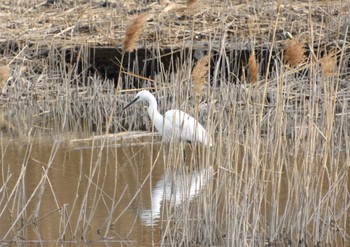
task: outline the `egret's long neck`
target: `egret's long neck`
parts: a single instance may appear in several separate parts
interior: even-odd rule
[[[156,127],[157,130],[160,131],[158,128],[160,127],[159,125],[161,124],[162,126],[163,122],[163,118],[161,114],[159,113],[156,99],[153,97],[151,98],[150,98],[148,102],[149,104],[148,109],[148,113],[150,118],[152,122]]]

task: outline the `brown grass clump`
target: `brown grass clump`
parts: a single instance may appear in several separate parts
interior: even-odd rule
[[[211,56],[207,55],[199,59],[192,72],[192,77],[195,95],[198,96],[200,95],[206,82],[206,77],[209,70],[209,62],[210,57]]]
[[[259,71],[258,65],[256,61],[255,54],[254,50],[250,55],[248,63],[249,73],[249,82],[251,83],[255,83],[257,81],[258,77],[258,69]]]
[[[146,12],[135,17],[128,25],[126,29],[124,43],[124,51],[127,52],[131,52],[135,49],[135,45],[138,39],[144,28],[144,26],[147,20],[148,15]]]
[[[331,76],[334,74],[334,70],[337,62],[336,57],[334,52],[331,53],[323,57],[320,61],[322,74],[326,76]]]
[[[187,5],[191,5],[197,2],[197,0],[187,0]]]
[[[197,0],[187,0],[187,6],[189,7],[195,5],[197,2]]]
[[[291,39],[286,42],[284,52],[284,61],[291,66],[296,66],[303,62],[305,59],[305,50],[304,43],[302,42],[300,42],[294,39]]]
[[[0,89],[3,89],[5,86],[6,82],[9,77],[10,73],[10,69],[9,65],[5,65],[0,68]]]

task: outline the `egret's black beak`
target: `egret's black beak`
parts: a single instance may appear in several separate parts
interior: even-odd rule
[[[124,110],[134,103],[140,98],[138,97],[137,97],[133,99],[130,103],[126,105],[123,109]]]

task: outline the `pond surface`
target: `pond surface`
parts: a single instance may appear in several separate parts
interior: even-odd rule
[[[185,203],[197,204],[196,197],[205,191],[215,172],[212,167],[197,167],[190,165],[165,164],[164,147],[158,142],[150,146],[150,141],[136,139],[132,141],[107,142],[102,149],[99,138],[96,142],[89,139],[83,140],[71,135],[66,135],[59,138],[45,137],[36,138],[32,141],[24,140],[14,140],[3,137],[1,143],[2,160],[1,173],[1,196],[0,235],[4,242],[12,242],[67,243],[91,242],[95,244],[145,245],[156,245],[162,242],[162,232],[176,215],[169,211],[181,207]],[[192,153],[188,146],[187,153]]]
[[[161,143],[159,136],[144,132],[127,132],[105,136],[64,134],[56,137],[37,135],[16,139],[2,136],[0,144],[1,155],[0,186],[0,243],[51,245],[75,245],[90,244],[104,246],[156,246],[186,244],[201,245],[206,243],[201,239],[209,239],[209,244],[226,245],[233,243],[269,243],[265,229],[269,229],[276,237],[275,244],[285,244],[301,237],[292,234],[303,226],[307,235],[321,228],[320,237],[326,242],[346,243],[350,228],[347,221],[349,204],[347,192],[350,188],[350,179],[346,162],[339,159],[333,161],[339,168],[333,172],[331,164],[323,167],[316,160],[312,163],[298,162],[298,158],[288,158],[284,160],[285,166],[270,162],[274,158],[261,148],[262,153],[266,152],[266,164],[261,157],[258,163],[251,165],[254,160],[247,159],[250,153],[243,150],[237,155],[237,149],[232,153],[210,149],[196,149],[189,145]],[[282,225],[290,228],[290,233],[281,233]],[[228,232],[232,232],[237,238],[229,239]],[[329,233],[335,233],[328,239],[324,237]]]

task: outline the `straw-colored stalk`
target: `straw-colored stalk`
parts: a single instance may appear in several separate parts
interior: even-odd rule
[[[187,4],[181,4],[172,2],[168,2],[167,1],[166,6],[163,11],[165,13],[169,13],[173,12],[177,14],[175,15],[180,15],[180,16],[192,13],[199,8],[200,8],[201,5],[200,4],[197,0],[189,0],[185,3]]]
[[[296,66],[304,62],[305,58],[305,50],[304,43],[302,42],[300,42],[294,39],[291,39],[286,42],[284,52],[284,62],[291,66]]]
[[[334,52],[331,53],[323,57],[320,61],[322,74],[326,76],[331,76],[334,74],[334,70],[336,66],[336,61],[337,63],[336,57],[334,53]]]
[[[9,77],[10,73],[10,69],[9,65],[5,65],[0,68],[0,89],[3,89],[5,86],[6,82]]]
[[[135,45],[140,35],[143,31],[146,22],[148,17],[148,13],[144,13],[135,17],[128,25],[126,29],[124,43],[124,52],[131,52],[135,49]]]
[[[255,54],[254,50],[250,55],[248,63],[249,73],[249,82],[251,83],[255,83],[257,81],[258,77],[258,73],[259,69],[258,65],[256,61]]]
[[[144,13],[137,16],[133,19],[131,20],[126,29],[125,34],[123,50],[122,56],[120,62],[118,77],[117,86],[115,89],[115,96],[120,91],[121,83],[120,79],[122,71],[125,52],[131,52],[135,49],[135,45],[139,37],[143,30],[148,17],[148,13]],[[107,134],[113,118],[114,108],[113,108],[109,116],[108,121],[106,127],[106,134]]]
[[[247,19],[247,26],[249,34],[249,35],[252,39],[254,33],[255,35],[256,33],[256,27],[255,20],[253,18],[249,17]]]
[[[135,45],[138,39],[143,30],[148,17],[148,13],[144,13],[137,16],[130,21],[126,28],[124,42],[123,51],[120,63],[118,78],[117,86],[115,92],[119,91],[120,83],[120,79],[121,75],[125,52],[131,52],[135,49]]]
[[[206,77],[208,73],[209,69],[209,61],[210,57],[211,56],[207,55],[199,59],[192,72],[192,76],[194,91],[196,96],[200,96],[207,80]]]

